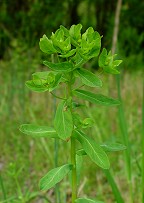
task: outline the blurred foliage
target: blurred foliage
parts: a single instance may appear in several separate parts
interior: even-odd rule
[[[27,0],[29,1],[19,0],[12,1],[4,0],[0,0],[0,30],[1,28],[0,37],[0,58],[4,58],[8,55],[7,51],[8,47],[13,49],[12,44],[15,40],[19,41],[25,46],[27,50],[34,47],[37,47],[39,39],[43,34],[49,35],[51,32],[56,30],[59,26],[61,24],[68,27],[72,24],[82,23],[85,30],[88,26],[93,26],[100,34],[104,36],[103,45],[110,49],[111,47],[113,31],[115,13],[116,5],[117,1],[113,0],[62,0],[42,0],[44,1],[36,0]],[[144,14],[144,2],[140,0],[123,0],[121,12],[121,16],[120,23],[118,45],[118,52],[125,58],[123,66],[127,69],[137,69],[142,66],[143,54],[142,49],[144,42],[143,24]]]

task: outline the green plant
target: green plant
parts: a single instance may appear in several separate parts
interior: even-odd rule
[[[83,86],[96,87],[102,87],[102,82],[98,76],[82,67],[86,63],[93,58],[98,57],[101,47],[101,37],[98,32],[95,32],[92,27],[89,27],[84,34],[81,34],[82,24],[72,25],[69,30],[62,26],[56,32],[52,34],[49,40],[45,34],[40,40],[40,49],[46,54],[52,54],[56,57],[58,62],[54,63],[47,61],[42,62],[52,71],[40,72],[34,73],[32,80],[26,82],[27,87],[36,92],[43,92],[48,91],[55,97],[61,100],[57,107],[56,114],[54,120],[54,127],[43,126],[39,126],[31,124],[24,124],[20,126],[20,131],[28,135],[35,137],[57,138],[65,142],[71,142],[71,147],[70,154],[71,162],[53,169],[46,174],[40,181],[40,190],[48,190],[63,179],[67,174],[71,172],[72,196],[72,203],[86,203],[88,202],[97,203],[101,201],[92,200],[85,198],[77,198],[77,192],[78,182],[80,171],[79,172],[80,167],[79,156],[88,155],[90,159],[100,167],[104,169],[109,169],[110,165],[106,152],[109,151],[116,151],[125,149],[125,147],[118,143],[100,143],[96,142],[89,136],[84,133],[85,129],[92,127],[94,125],[94,121],[90,118],[83,119],[77,111],[82,105],[79,103],[75,102],[75,98],[77,98],[91,102],[97,105],[116,106],[120,104],[119,101],[100,94],[96,94],[92,92],[82,89]],[[121,60],[114,60],[114,56],[111,55],[111,52],[108,53],[104,48],[99,57],[99,65],[105,72],[115,74],[119,73],[116,68],[121,62]],[[65,95],[61,96],[57,96],[53,91],[61,86],[65,88]],[[79,150],[77,146],[77,141],[79,141],[81,147]]]

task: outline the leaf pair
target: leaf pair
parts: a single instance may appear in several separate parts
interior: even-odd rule
[[[39,72],[32,74],[33,78],[32,80],[26,82],[26,86],[30,89],[36,92],[41,92],[50,91],[50,92],[57,88],[58,84],[61,82],[62,74],[48,71],[44,71],[46,72]]]

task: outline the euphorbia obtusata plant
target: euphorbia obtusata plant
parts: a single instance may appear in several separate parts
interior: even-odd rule
[[[45,35],[41,38],[39,43],[41,51],[47,54],[52,54],[58,57],[58,63],[53,63],[45,60],[43,64],[48,67],[51,71],[41,72],[37,72],[32,75],[32,80],[26,82],[27,87],[36,92],[42,92],[49,91],[54,96],[60,99],[60,101],[57,107],[56,114],[54,120],[53,127],[45,126],[39,126],[31,124],[24,124],[20,126],[20,130],[24,133],[35,137],[58,138],[64,142],[70,142],[71,146],[70,153],[71,161],[48,172],[40,181],[40,190],[48,190],[63,179],[67,174],[71,172],[72,192],[72,203],[100,203],[100,201],[93,200],[85,198],[78,198],[77,195],[79,164],[77,157],[87,155],[96,164],[103,169],[109,169],[110,165],[108,157],[106,153],[108,151],[115,151],[124,149],[123,145],[116,143],[102,143],[100,144],[90,137],[90,133],[85,135],[85,129],[91,127],[94,123],[91,118],[82,119],[77,110],[83,105],[75,101],[76,98],[88,101],[97,105],[98,106],[102,105],[109,106],[115,106],[119,105],[119,101],[115,99],[106,96],[82,89],[85,85],[93,88],[102,87],[102,81],[98,76],[83,67],[83,65],[91,59],[99,56],[99,65],[105,72],[115,74],[119,73],[116,68],[121,62],[121,60],[114,60],[114,56],[111,55],[111,52],[107,53],[106,49],[103,49],[100,55],[101,43],[101,37],[98,32],[94,31],[92,27],[89,27],[84,34],[81,34],[82,24],[77,25],[72,25],[69,30],[62,26],[54,33],[53,32],[50,38]],[[53,91],[62,85],[65,86],[65,95],[60,97],[55,95]],[[77,140],[81,146],[80,150],[77,147]]]

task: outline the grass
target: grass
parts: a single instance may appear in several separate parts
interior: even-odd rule
[[[32,139],[21,134],[18,129],[19,125],[24,121],[29,123],[32,119],[33,123],[43,124],[51,123],[53,112],[53,99],[45,93],[41,94],[32,93],[25,88],[24,91],[25,102],[22,102],[18,99],[23,87],[19,85],[23,80],[16,71],[16,85],[11,86],[11,75],[8,74],[10,62],[4,63],[3,61],[2,66],[0,79],[2,88],[0,110],[0,128],[1,132],[0,139],[0,147],[1,151],[0,158],[0,167],[2,180],[4,187],[0,188],[0,202],[3,202],[5,195],[9,198],[17,195],[16,185],[13,181],[13,178],[9,176],[9,163],[14,162],[18,169],[23,167],[22,171],[18,177],[22,191],[25,195],[27,189],[31,192],[38,191],[38,181],[42,176],[44,174],[56,164],[53,160],[54,154],[54,139],[52,143],[45,139]],[[139,148],[141,141],[140,131],[141,127],[141,118],[142,114],[141,110],[142,102],[142,75],[140,71],[135,73],[126,73],[122,76],[121,87],[121,91],[124,107],[125,118],[126,118],[128,128],[128,132],[131,148],[132,188],[133,186],[134,201],[141,202],[141,190],[139,186],[141,179],[140,165],[142,158],[142,153]],[[110,186],[105,175],[98,167],[93,164],[86,158],[84,158],[84,164],[80,186],[79,194],[81,197],[84,193],[88,196],[104,200],[108,203],[114,202],[114,197]],[[90,104],[90,108],[83,111],[84,116],[91,114],[96,122],[96,126],[89,130],[95,139],[100,141],[104,140],[115,139],[119,141],[122,141],[121,131],[119,121],[117,118],[117,109],[109,109],[105,107],[97,108]],[[125,163],[123,159],[124,152],[119,152],[117,153],[109,154],[112,168],[117,185],[125,201],[126,202],[130,203],[129,193],[125,174]],[[69,157],[67,153],[69,146],[65,145],[59,147],[59,165],[67,161]],[[62,199],[66,198],[68,202],[70,193],[69,184],[62,182],[60,192]],[[108,80],[107,76],[102,76],[104,81],[103,92],[108,92]],[[53,190],[51,190],[46,196],[51,200],[49,201],[54,202]],[[116,87],[112,92],[110,92],[111,95],[117,97]],[[33,202],[37,202],[44,194],[39,194],[37,199],[33,200]],[[12,95],[12,104],[9,98],[9,94]],[[25,76],[25,78],[29,78],[29,71]],[[63,191],[66,191],[66,197],[65,196]],[[43,202],[48,202],[48,200],[43,200]],[[33,69],[36,69],[35,64]],[[98,184],[100,187],[96,188]],[[23,94],[21,98],[22,101]]]

